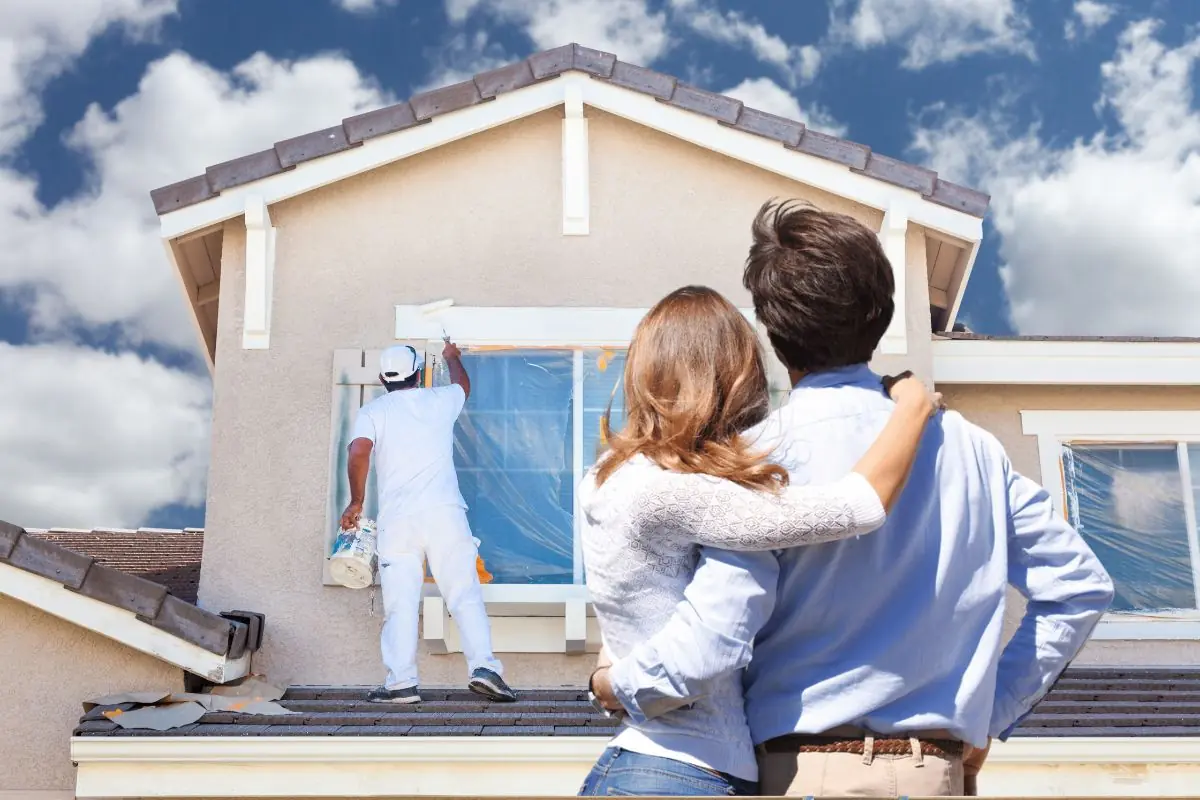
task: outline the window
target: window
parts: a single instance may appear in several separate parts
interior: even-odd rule
[[[1192,557],[1198,534],[1194,510],[1200,491],[1200,483],[1190,464],[1200,465],[1200,446],[1183,444],[1063,444],[1063,468],[1068,519],[1088,542],[1112,576],[1116,591],[1112,610],[1116,612],[1139,612],[1197,608],[1197,566]]]
[[[480,553],[496,584],[567,584],[583,582],[582,556],[577,546],[575,488],[602,448],[600,420],[611,401],[617,426],[622,405],[621,379],[625,354],[620,350],[576,349],[502,349],[473,351],[464,351],[464,363],[472,379],[472,393],[455,429],[455,457],[459,480],[473,532],[482,542]],[[431,347],[432,384],[442,385],[449,380]]]
[[[1098,631],[1098,638],[1195,638],[1200,635],[1200,576],[1200,526],[1197,522],[1197,508],[1200,504],[1200,411],[1022,411],[1023,432],[1037,436],[1043,482],[1059,510],[1084,537],[1110,573],[1116,587],[1112,613]]]

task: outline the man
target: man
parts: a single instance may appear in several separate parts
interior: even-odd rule
[[[447,339],[443,354],[452,384],[428,389],[419,387],[424,358],[411,346],[395,346],[382,353],[380,381],[388,392],[359,409],[349,450],[348,468],[351,499],[341,519],[342,529],[355,529],[361,516],[371,455],[375,451],[379,509],[377,550],[384,605],[384,623],[381,640],[383,660],[388,672],[384,685],[372,691],[367,698],[373,702],[405,704],[421,702],[417,667],[418,617],[423,585],[425,559],[459,629],[468,666],[470,691],[500,702],[516,701],[516,695],[502,679],[502,666],[492,653],[489,626],[476,567],[477,553],[453,462],[454,426],[470,393],[470,380],[457,347]]]
[[[931,420],[908,483],[883,529],[871,536],[774,553],[705,552],[685,599],[663,630],[622,660],[596,671],[592,683],[599,700],[639,721],[678,709],[704,693],[707,679],[742,666],[752,643],[754,652],[745,675],[747,717],[759,754],[763,794],[918,796],[963,794],[964,770],[978,772],[992,737],[1005,738],[1075,656],[1112,599],[1112,582],[1087,544],[1053,509],[1047,491],[1015,471],[997,440],[951,411]],[[853,219],[800,204],[768,204],[758,214],[743,278],[760,321],[795,385],[788,402],[754,433],[799,484],[829,482],[846,474],[885,424],[893,407],[867,363],[893,317],[893,272],[875,234]],[[719,609],[765,592],[775,593],[776,606],[735,631]],[[1029,599],[1017,634],[1001,649],[1007,584]]]

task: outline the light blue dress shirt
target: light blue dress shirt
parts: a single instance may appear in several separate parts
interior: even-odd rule
[[[754,743],[793,733],[817,734],[842,725],[855,725],[884,735],[940,728],[975,746],[984,746],[989,736],[1005,738],[1074,658],[1113,599],[1112,581],[1087,544],[1054,510],[1046,490],[1014,470],[998,440],[952,411],[930,421],[909,480],[883,528],[869,536],[772,553],[733,553],[707,548],[683,601],[663,629],[616,663],[611,674],[615,692],[634,720],[686,711],[714,677],[745,668],[746,715]],[[810,375],[799,381],[788,402],[753,433],[799,484],[826,484],[848,473],[884,427],[894,407],[876,375],[864,365]],[[1002,638],[1008,584],[1029,599],[1024,618],[1006,647]],[[721,606],[751,604],[758,616],[738,629],[722,626]],[[764,591],[777,593],[774,609],[758,600]]]

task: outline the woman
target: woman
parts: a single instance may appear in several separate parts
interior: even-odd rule
[[[897,408],[876,442],[844,479],[826,487],[791,487],[785,469],[771,463],[741,434],[764,419],[768,412],[767,376],[754,329],[734,306],[706,287],[683,287],[660,301],[639,324],[628,352],[624,376],[626,424],[615,436],[604,426],[610,450],[583,480],[580,490],[587,580],[607,651],[620,658],[666,623],[692,577],[700,545],[737,550],[770,550],[864,535],[880,527],[911,469],[926,422],[941,402],[912,377],[899,380],[889,387]],[[715,682],[710,693],[690,707],[637,726],[627,721],[585,782],[580,794],[702,795],[757,794],[757,765],[743,709],[740,674],[731,674]]]

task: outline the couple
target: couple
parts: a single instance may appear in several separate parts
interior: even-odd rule
[[[893,271],[873,232],[849,217],[803,204],[765,205],[756,220],[743,280],[775,352],[787,367],[794,389],[785,407],[769,414],[764,364],[753,329],[731,304],[709,288],[685,287],[664,298],[641,322],[630,346],[624,376],[626,423],[581,486],[585,564],[604,645],[590,688],[597,703],[624,723],[580,789],[582,795],[958,795],[970,792],[993,736],[1004,739],[1076,655],[1112,598],[1112,581],[1082,538],[1053,510],[1046,490],[1016,472],[996,438],[949,411],[915,379],[883,380],[866,366],[893,316]],[[1006,646],[1002,631],[1008,584],[1029,600],[1023,621]]]

